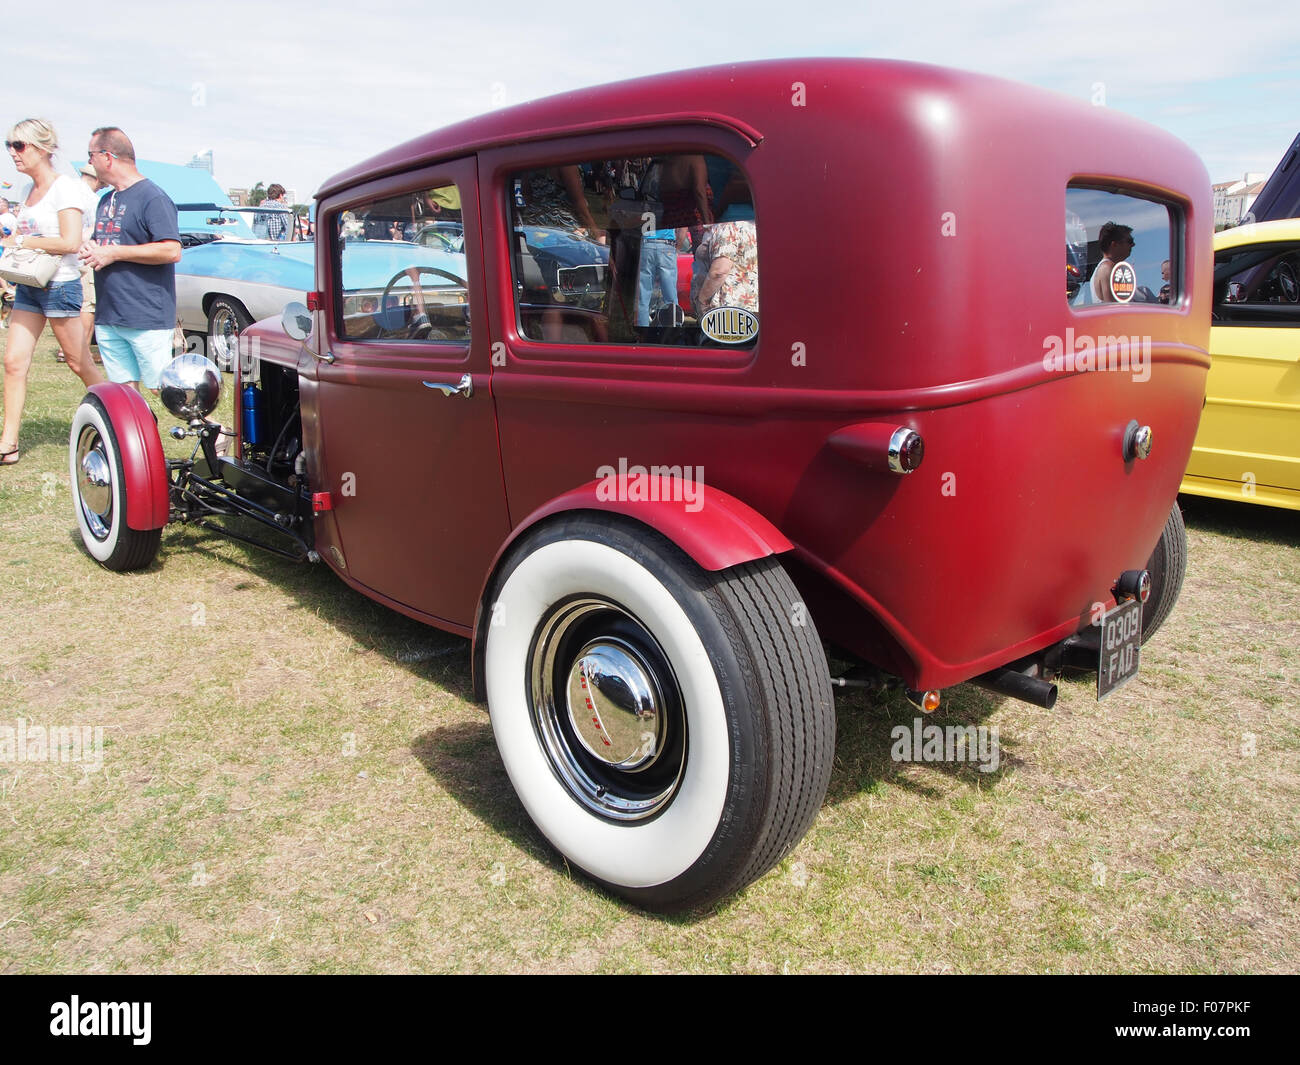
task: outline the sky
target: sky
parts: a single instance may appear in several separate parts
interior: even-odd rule
[[[49,9],[30,3],[13,6],[0,50],[5,128],[26,117],[49,118],[60,135],[63,165],[83,160],[92,128],[119,125],[132,137],[138,157],[179,164],[210,148],[222,188],[280,182],[305,202],[326,178],[396,143],[473,115],[562,91],[664,71],[757,59],[837,55],[909,60],[989,73],[1096,102],[1145,120],[1178,136],[1199,153],[1213,181],[1240,179],[1247,170],[1269,174],[1300,129],[1300,9],[1293,2],[1251,6],[1192,0],[1176,4],[1135,0],[907,2],[747,1],[742,4],[679,2],[579,4],[506,0],[476,6],[382,0],[168,5],[137,0],[64,0]],[[0,181],[23,186],[6,151],[0,163]],[[45,12],[57,12],[57,26],[44,25]]]

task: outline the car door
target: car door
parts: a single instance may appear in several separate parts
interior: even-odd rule
[[[1229,278],[1227,284],[1219,287],[1211,336],[1212,367],[1208,378],[1206,407],[1190,467],[1198,475],[1236,483],[1249,495],[1260,489],[1300,492],[1300,281],[1300,240],[1263,247],[1249,245],[1219,252],[1219,264],[1238,262],[1249,265]]]
[[[457,631],[469,630],[486,571],[509,529],[488,378],[490,368],[474,160],[470,157],[350,189],[323,206],[318,238],[329,243],[324,306],[326,352],[318,369],[317,396],[326,484],[337,531],[326,556],[343,577],[399,608]],[[454,237],[429,244],[420,238],[435,223]]]

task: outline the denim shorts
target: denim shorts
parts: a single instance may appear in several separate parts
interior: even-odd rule
[[[81,311],[83,296],[81,281],[77,279],[61,282],[53,282],[44,288],[40,288],[19,284],[15,286],[14,309],[20,311],[31,311],[49,318],[78,317]]]

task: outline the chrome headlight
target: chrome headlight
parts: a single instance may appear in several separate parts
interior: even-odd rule
[[[213,362],[196,353],[185,353],[175,358],[165,367],[160,376],[160,397],[164,406],[177,417],[187,421],[196,418],[205,418],[218,405],[221,389],[221,372]]]

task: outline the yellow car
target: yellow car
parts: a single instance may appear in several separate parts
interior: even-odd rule
[[[1210,337],[1212,363],[1207,382],[1207,398],[1181,492],[1300,510],[1300,218],[1245,225],[1216,234],[1213,319]]]

